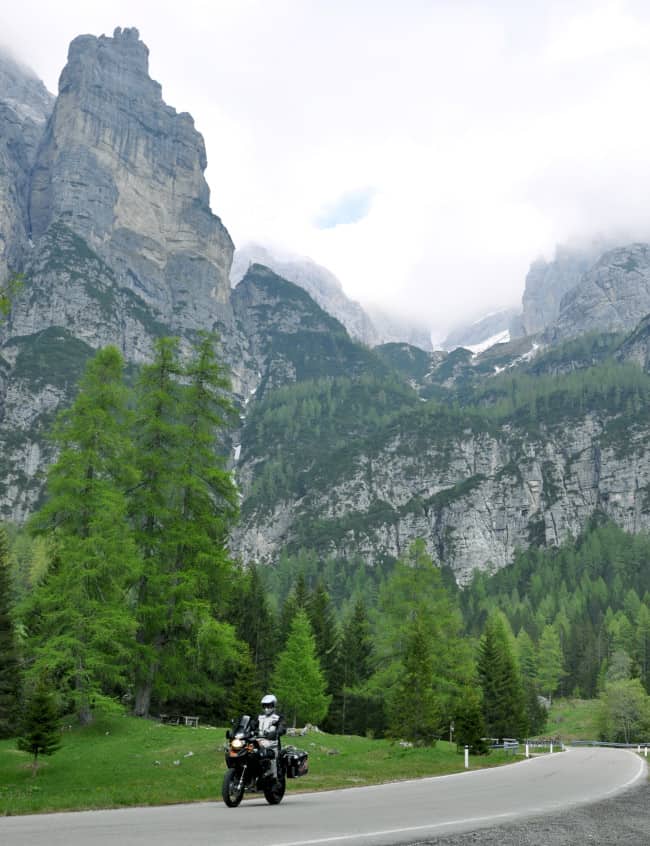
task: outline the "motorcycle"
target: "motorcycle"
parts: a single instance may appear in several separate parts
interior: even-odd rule
[[[265,747],[257,733],[257,722],[248,715],[243,715],[239,719],[233,731],[227,730],[226,735],[228,742],[225,751],[225,760],[228,768],[223,778],[222,793],[223,800],[228,807],[238,807],[246,790],[263,792],[267,802],[272,805],[279,804],[284,796],[286,785],[285,758],[281,753],[279,737],[277,750]],[[277,776],[272,775],[272,762],[277,752]]]
[[[227,769],[224,775],[222,787],[222,797],[227,807],[238,807],[246,791],[263,792],[267,802],[272,805],[280,804],[286,790],[286,778],[293,778],[308,774],[308,754],[292,746],[282,749],[279,736],[276,750],[266,747],[259,735],[257,721],[247,715],[242,715],[232,731],[228,729],[226,736],[228,742],[225,748],[225,760]],[[272,762],[277,754],[276,776],[273,773]]]

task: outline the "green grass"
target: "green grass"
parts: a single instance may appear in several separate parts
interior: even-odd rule
[[[170,726],[123,716],[100,717],[93,726],[63,731],[62,746],[53,756],[43,759],[36,777],[32,777],[29,756],[17,750],[13,740],[0,741],[0,815],[177,803],[220,799],[221,782],[225,768],[223,750],[225,728]],[[385,740],[312,733],[304,737],[284,739],[308,751],[310,771],[308,775],[288,782],[289,793],[330,789],[457,772],[463,770],[463,755],[457,753],[454,745],[441,741],[433,748],[405,748]],[[503,764],[513,759],[501,752],[470,760],[470,768]]]
[[[575,740],[597,740],[599,736],[598,721],[598,716],[600,704],[597,700],[565,699],[557,699],[551,706],[547,725],[546,734],[552,736],[561,738],[565,742]]]

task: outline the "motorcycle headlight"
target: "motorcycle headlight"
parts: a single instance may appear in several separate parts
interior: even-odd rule
[[[244,745],[244,741],[240,739],[236,738],[232,740],[231,744],[232,748],[237,749],[241,749]]]

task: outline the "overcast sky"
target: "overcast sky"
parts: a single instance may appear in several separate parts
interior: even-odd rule
[[[111,34],[115,26],[137,26],[150,51],[150,74],[162,84],[164,100],[179,111],[190,111],[206,140],[211,203],[238,245],[251,240],[310,257],[334,271],[351,297],[427,321],[437,339],[456,322],[520,303],[527,267],[540,254],[552,257],[555,243],[598,236],[650,238],[650,3],[645,0],[570,0],[529,3],[501,0],[211,0],[21,1],[0,8],[0,38],[55,91],[70,40],[80,33]]]

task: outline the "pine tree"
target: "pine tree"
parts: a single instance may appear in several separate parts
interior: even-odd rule
[[[159,339],[152,364],[143,368],[139,382],[139,402],[136,432],[141,482],[132,499],[132,511],[144,565],[138,588],[137,606],[139,655],[136,670],[135,714],[147,716],[154,691],[162,701],[170,697],[211,698],[216,694],[217,671],[208,672],[198,663],[196,646],[204,628],[213,635],[215,626],[223,626],[232,574],[225,544],[228,530],[237,513],[237,491],[216,447],[233,410],[227,395],[228,383],[214,353],[214,336],[201,335],[188,368],[180,365],[177,339]]]
[[[55,558],[45,578],[26,601],[23,616],[28,629],[32,662],[29,673],[32,679],[48,676],[66,698],[70,698],[82,724],[92,720],[92,703],[125,690],[133,654],[134,616],[129,596],[137,576],[139,562],[127,517],[125,489],[135,482],[132,445],[128,435],[127,394],[122,382],[123,362],[120,353],[112,346],[98,352],[88,364],[73,406],[59,416],[54,437],[60,448],[59,458],[49,470],[46,502],[30,523],[34,532],[51,536]]]
[[[11,616],[9,565],[9,554],[7,534],[5,528],[0,526],[0,738],[12,736],[15,732],[16,722],[18,716],[21,669],[15,637],[13,622]]]
[[[507,622],[501,613],[496,613],[488,621],[479,647],[478,672],[483,694],[484,715],[487,730],[491,737],[520,737],[526,734],[527,726],[524,694],[518,665],[514,653],[511,634]]]
[[[279,652],[279,639],[276,622],[267,598],[265,588],[256,565],[252,564],[244,576],[239,592],[233,597],[235,601],[229,615],[236,628],[238,638],[248,644],[253,667],[253,673],[257,690],[267,690],[270,686],[270,679],[274,664]]]
[[[293,621],[298,611],[302,609],[306,611],[309,599],[309,594],[303,573],[299,573],[297,577],[293,588],[284,601],[280,614],[280,642],[283,649],[286,645]]]
[[[326,693],[326,682],[317,657],[315,640],[307,614],[303,609],[299,609],[294,618],[285,649],[279,656],[272,680],[273,689],[288,717],[295,727],[298,720],[302,722],[319,723],[327,712],[331,699]]]
[[[480,692],[475,686],[467,686],[463,691],[458,701],[454,723],[454,736],[457,748],[462,749],[468,745],[470,754],[487,754],[488,750],[486,739],[486,727],[483,712],[483,705]]]
[[[359,598],[344,628],[338,653],[336,672],[336,684],[333,696],[334,700],[330,709],[332,716],[332,730],[343,734],[348,733],[363,734],[367,727],[367,709],[364,696],[359,688],[370,678],[372,671],[371,663],[372,645],[370,624],[364,603]]]
[[[311,624],[315,639],[317,655],[326,680],[327,691],[332,697],[336,684],[339,637],[338,627],[329,596],[321,580],[319,580],[307,603],[306,610]],[[327,727],[327,721],[332,715],[328,711],[328,715],[323,721],[323,725]]]
[[[436,733],[441,723],[440,701],[433,690],[432,681],[434,673],[434,645],[428,636],[427,629],[420,610],[413,619],[408,623],[402,659],[395,683],[387,693],[388,734],[396,738],[402,738],[419,744],[430,745],[435,742]]]
[[[27,752],[33,756],[32,765],[32,776],[36,776],[39,755],[50,756],[60,748],[61,742],[57,710],[52,695],[48,690],[43,681],[40,681],[25,706],[20,728],[20,735],[17,742],[18,749]]]

